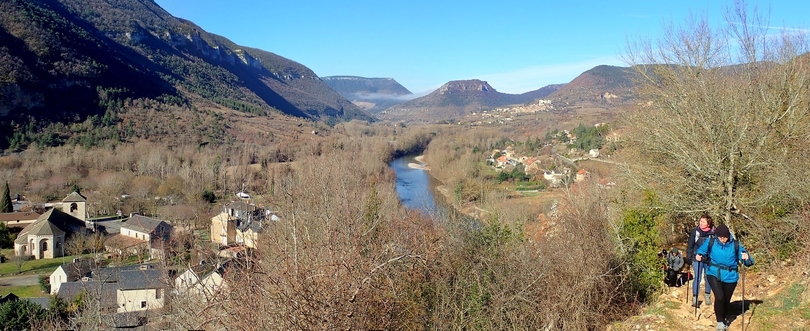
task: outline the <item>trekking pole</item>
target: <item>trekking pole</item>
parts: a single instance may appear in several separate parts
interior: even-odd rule
[[[745,277],[746,271],[744,270],[745,266],[743,264],[742,275],[742,311],[741,316],[742,316],[741,320],[742,324],[742,331],[745,331],[745,315],[746,311],[745,300]]]
[[[745,315],[746,311],[745,300],[745,281],[746,269],[745,262],[743,261],[741,266],[740,267],[742,271],[742,310],[741,314],[742,318],[741,317],[742,327],[742,331],[745,331]],[[750,258],[750,253],[748,253],[749,255],[749,260]]]

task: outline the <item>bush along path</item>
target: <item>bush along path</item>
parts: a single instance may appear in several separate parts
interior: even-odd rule
[[[794,265],[790,266],[772,267],[768,270],[746,270],[744,306],[745,310],[743,314],[743,285],[740,281],[731,300],[730,324],[728,330],[755,331],[810,330],[810,263],[805,262],[800,266]],[[624,321],[608,326],[606,330],[615,331],[667,330],[717,330],[713,305],[703,303],[702,286],[699,298],[700,306],[696,311],[689,302],[692,298],[690,281],[689,286],[665,287],[658,299],[642,309],[640,314]],[[788,261],[782,264],[792,263]]]

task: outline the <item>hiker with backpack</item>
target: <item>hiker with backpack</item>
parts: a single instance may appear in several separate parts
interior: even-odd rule
[[[677,248],[672,248],[671,252],[667,256],[667,272],[665,280],[666,284],[671,287],[677,286],[678,279],[679,273],[682,268],[684,264],[683,258]]]
[[[740,260],[744,266],[748,267],[754,264],[754,260],[740,243],[731,236],[729,229],[726,225],[719,225],[715,231],[715,237],[706,241],[696,250],[696,260],[707,263],[706,274],[706,279],[714,292],[715,297],[714,308],[717,324],[717,330],[727,330],[729,323],[726,318],[730,305],[730,301],[739,279],[738,264]]]
[[[695,259],[695,255],[698,248],[709,238],[714,235],[715,230],[711,216],[704,214],[699,219],[699,223],[697,227],[691,231],[689,237],[687,245],[687,253],[686,258],[691,260],[694,274],[694,279],[692,287],[693,300],[691,305],[696,308],[699,307],[698,295],[699,293],[701,280],[706,268],[706,263]],[[705,302],[711,305],[711,286],[709,282],[705,282]]]

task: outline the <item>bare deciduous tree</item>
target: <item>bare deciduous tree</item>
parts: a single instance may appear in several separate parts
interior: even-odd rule
[[[806,91],[810,88],[810,69],[806,54],[808,47],[803,34],[787,31],[775,36],[771,36],[761,15],[749,16],[747,4],[738,0],[727,12],[725,25],[715,28],[705,19],[693,19],[686,27],[672,27],[658,40],[641,42],[629,46],[627,60],[637,69],[642,85],[639,90],[641,99],[650,101],[626,115],[627,125],[635,130],[631,138],[637,162],[628,167],[632,178],[639,186],[653,188],[659,198],[677,213],[692,215],[707,212],[720,216],[724,223],[731,225],[733,216],[753,214],[765,206],[785,207],[794,201],[804,201],[808,196],[807,185],[794,185],[810,175],[810,167],[799,166],[810,131],[810,97]]]

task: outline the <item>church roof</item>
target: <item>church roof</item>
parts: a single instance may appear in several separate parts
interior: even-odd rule
[[[57,225],[48,221],[43,222],[36,222],[32,224],[32,228],[28,231],[27,235],[64,235],[65,231],[61,230]]]
[[[65,197],[62,201],[63,202],[87,202],[86,198],[79,193],[75,191]]]
[[[34,222],[25,227],[20,233],[14,243],[25,244],[29,235],[63,235],[69,232],[74,232],[84,227],[84,222],[73,216],[65,213],[58,209],[53,208],[43,214]]]

